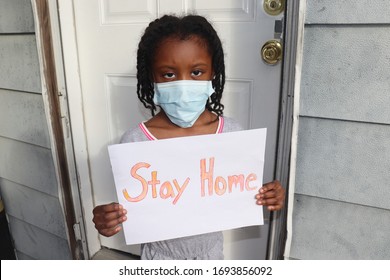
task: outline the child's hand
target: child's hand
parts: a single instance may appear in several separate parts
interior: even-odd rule
[[[259,191],[259,194],[256,195],[256,203],[259,205],[263,205],[267,206],[268,210],[271,211],[279,210],[283,207],[285,199],[285,191],[283,187],[281,185],[279,181],[276,180],[274,181],[266,184],[261,187]]]
[[[123,207],[123,206],[117,203],[113,203],[109,204],[96,206],[93,210],[93,216],[94,214],[93,220],[95,227],[101,235],[108,237],[114,235],[119,232],[121,228],[120,224],[128,219],[126,218],[127,211]]]

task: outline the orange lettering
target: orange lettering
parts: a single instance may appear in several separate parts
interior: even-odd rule
[[[243,191],[244,189],[244,176],[245,175],[242,174],[238,175],[228,176],[228,185],[229,193],[233,192],[232,191],[233,185],[234,183],[237,187],[237,184],[240,184],[240,191]]]
[[[245,184],[246,190],[251,191],[251,190],[255,190],[257,188],[256,186],[252,187],[249,186],[249,184],[252,180],[253,181],[257,180],[257,175],[253,173],[251,173],[251,175],[250,173],[246,179],[246,183]]]
[[[178,193],[173,202],[174,206],[178,200],[181,196],[184,191],[190,180],[190,178],[187,178],[183,184],[183,185],[180,189],[180,187],[176,179],[173,180],[173,182],[175,186],[178,191]]]
[[[122,190],[124,196],[127,201],[132,202],[138,202],[144,199],[147,194],[148,190],[148,188],[147,181],[141,176],[136,173],[138,169],[143,168],[149,168],[150,166],[150,164],[142,162],[140,162],[133,166],[131,170],[131,176],[136,179],[140,181],[143,189],[140,195],[134,198],[130,197],[126,189]]]
[[[163,183],[160,189],[160,196],[162,199],[166,199],[170,197],[174,198],[173,197],[175,196],[173,190],[172,186],[169,181],[167,181]],[[165,191],[165,195],[164,193]]]
[[[149,183],[148,184],[152,186],[152,197],[154,198],[158,197],[157,196],[156,184],[160,184],[160,182],[161,181],[157,180],[157,171],[153,171],[151,172],[152,180],[147,182]]]
[[[218,176],[215,181],[215,191],[217,195],[223,195],[226,191],[227,186],[226,181],[223,177],[219,176]],[[220,183],[222,183],[222,188],[220,188]]]
[[[214,161],[214,157],[211,157],[209,160],[209,170],[207,173],[206,168],[206,164],[205,159],[201,159],[200,163],[201,173],[200,175],[201,179],[201,196],[204,197],[205,195],[205,181],[208,180],[208,191],[209,195],[212,195],[213,193],[213,181]]]

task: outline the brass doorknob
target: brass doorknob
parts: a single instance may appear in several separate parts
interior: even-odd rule
[[[261,50],[261,54],[262,58],[267,64],[274,65],[278,63],[282,58],[282,46],[280,42],[276,40],[269,40],[262,46]]]
[[[264,0],[263,5],[263,7],[266,13],[273,16],[278,15],[284,11],[285,1],[283,0]]]

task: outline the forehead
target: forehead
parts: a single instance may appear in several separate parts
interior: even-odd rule
[[[160,42],[160,43],[156,49],[154,57],[154,63],[158,63],[164,60],[173,60],[177,61],[191,59],[204,59],[211,60],[211,55],[208,48],[207,43],[205,40],[197,36],[192,36],[188,38],[184,39],[175,36],[167,38]]]

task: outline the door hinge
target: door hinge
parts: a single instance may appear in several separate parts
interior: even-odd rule
[[[74,249],[74,258],[77,260],[81,260],[85,259],[83,248],[83,243],[82,239],[80,223],[75,223],[73,226],[73,228],[75,236],[76,241],[76,245]]]
[[[62,124],[64,131],[64,136],[67,140],[70,136],[70,124],[68,111],[67,102],[66,91],[64,90],[59,90],[58,93],[59,107],[60,105],[59,111],[60,109],[61,119],[63,120]]]
[[[80,225],[81,224],[77,223],[73,225],[73,228],[75,235],[76,240],[81,240],[81,230]]]
[[[68,118],[65,116],[61,116],[61,117],[63,120],[63,126],[65,126],[66,133],[65,137],[68,138],[70,137],[70,127]]]

